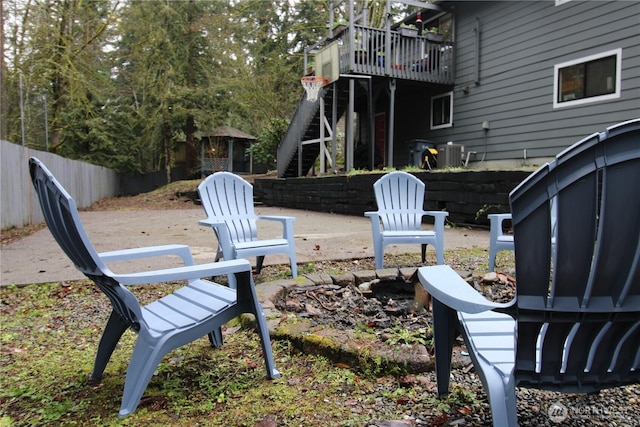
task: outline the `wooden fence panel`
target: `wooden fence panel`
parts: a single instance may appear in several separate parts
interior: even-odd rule
[[[31,149],[5,141],[0,141],[0,220],[2,229],[40,223],[44,220],[30,180],[28,168],[28,159],[32,156],[39,158],[56,177],[75,200],[79,208],[84,208],[103,198],[116,196],[119,192],[119,177],[115,171],[102,167],[64,158],[55,154]]]

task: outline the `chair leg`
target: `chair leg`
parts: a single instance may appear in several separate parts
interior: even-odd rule
[[[492,245],[490,245],[488,263],[488,270],[489,272],[493,272],[495,268],[496,250]]]
[[[384,246],[382,243],[376,244],[374,242],[374,247],[375,263],[376,269],[382,269],[383,267],[384,255]]]
[[[454,340],[458,334],[457,317],[455,311],[433,298],[432,302],[433,308],[434,340],[436,371],[438,394],[441,398],[449,393],[449,383],[451,368],[451,360]]]
[[[443,265],[444,263],[444,244],[441,242],[439,242],[437,247],[435,248],[436,250],[436,261],[438,265]]]
[[[257,311],[255,312],[257,329],[260,338],[263,355],[265,362],[265,367],[268,379],[273,379],[280,378],[281,374],[275,367],[269,333],[265,318],[258,303]]]
[[[280,372],[276,369],[271,345],[269,332],[265,317],[258,299],[256,291],[250,276],[243,280],[242,276],[250,273],[236,273],[236,280],[240,289],[238,289],[238,297],[243,297],[244,301],[238,301],[238,304],[242,304],[249,303],[251,311],[255,315],[257,331],[260,339],[268,379],[275,379],[281,376]]]
[[[97,352],[94,364],[94,368],[90,378],[98,380],[101,379],[105,368],[119,340],[123,334],[128,329],[129,324],[123,320],[115,311],[112,311],[100,341]]]
[[[213,331],[208,334],[208,337],[212,347],[217,348],[222,346],[223,344],[223,340],[222,329],[220,328],[215,328]]]
[[[143,394],[146,389],[155,370],[166,353],[173,348],[167,346],[167,340],[163,340],[164,345],[159,342],[150,342],[148,337],[139,337],[134,348],[133,353],[127,371],[121,406],[119,413],[119,417],[123,417],[133,413],[136,409]]]
[[[423,265],[426,261],[426,252],[427,246],[426,244],[422,244],[421,247],[421,251],[422,261]]]
[[[289,255],[291,269],[293,278],[297,278],[297,263],[295,253],[293,250]]]
[[[260,274],[263,264],[264,260],[264,256],[257,256],[256,261],[256,274]]]
[[[518,426],[517,409],[517,400],[515,390],[515,381],[513,375],[506,379],[491,367],[487,367],[480,376],[483,382],[488,398],[493,420],[493,426],[497,427],[504,426]]]

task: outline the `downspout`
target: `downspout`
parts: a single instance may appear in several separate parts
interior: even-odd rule
[[[475,62],[474,67],[475,65],[474,81],[476,85],[480,85],[480,21],[478,17],[476,17],[476,24],[474,29],[475,43]]]
[[[475,40],[475,73],[474,82],[477,87],[480,83],[480,33],[481,31],[480,20],[477,16],[474,30]],[[479,162],[484,162],[486,157],[488,141],[488,133],[489,127],[483,124],[484,136],[484,146],[482,158]]]

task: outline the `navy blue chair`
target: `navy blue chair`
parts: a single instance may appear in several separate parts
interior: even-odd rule
[[[517,426],[516,386],[572,393],[591,393],[607,388],[640,383],[640,190],[640,118],[611,127],[584,139],[557,155],[553,161],[537,170],[511,192],[510,199],[514,236],[516,276],[517,281],[515,298],[506,304],[488,301],[447,265],[418,268],[419,279],[433,298],[434,333],[438,390],[441,396],[448,392],[452,345],[457,334],[461,334],[487,394],[495,426]]]

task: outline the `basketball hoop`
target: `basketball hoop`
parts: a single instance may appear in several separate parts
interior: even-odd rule
[[[323,77],[319,76],[305,76],[301,78],[301,82],[307,94],[307,100],[313,102],[317,100],[319,92],[321,88],[328,84],[328,80]]]

